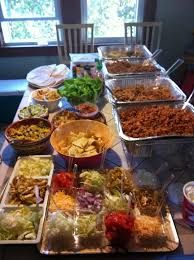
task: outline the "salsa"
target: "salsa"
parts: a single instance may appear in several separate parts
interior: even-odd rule
[[[80,110],[77,113],[78,115],[83,116],[95,116],[98,112],[99,111],[97,105],[89,103],[83,103],[81,104],[77,106],[76,105],[76,109]]]
[[[116,244],[124,245],[127,241],[128,242],[131,236],[134,226],[134,218],[131,216],[125,213],[121,212],[112,212],[105,217],[105,223],[106,231],[105,233],[106,237],[111,243]]]

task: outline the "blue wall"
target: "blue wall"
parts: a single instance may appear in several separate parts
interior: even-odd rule
[[[181,58],[184,54],[184,50],[191,46],[192,40],[192,30],[194,30],[194,0],[188,0],[185,1],[181,0],[157,0],[156,20],[163,22],[163,29],[161,41],[161,48],[166,51],[161,54],[159,61],[163,66],[168,67],[179,57]]]
[[[33,69],[39,66],[44,65],[54,64],[58,64],[58,57],[52,56],[44,57],[46,56],[35,56],[31,57],[12,57],[0,58],[0,79],[18,79],[25,78],[27,73]]]

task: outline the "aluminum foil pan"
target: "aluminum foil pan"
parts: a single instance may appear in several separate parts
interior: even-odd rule
[[[133,60],[127,59],[123,60],[122,59],[114,61],[116,60],[103,61],[102,65],[103,65],[102,71],[104,75],[105,78],[109,78],[126,77],[135,77],[139,76],[144,77],[152,77],[164,75],[166,71],[163,67],[158,64],[155,60],[151,59],[143,60],[145,61],[139,60]],[[124,71],[112,73],[108,68],[107,65],[113,63],[118,63],[121,62],[128,62],[133,65],[137,65],[138,64],[144,66],[145,66],[145,70],[146,68],[146,66],[153,65],[156,69],[156,71],[150,71],[136,72],[134,71],[130,72]]]
[[[118,107],[113,108],[113,116],[115,120],[119,135],[124,141],[131,142],[139,142],[144,141],[144,144],[149,143],[147,144],[151,144],[152,142],[166,139],[167,140],[173,140],[177,139],[181,140],[190,138],[194,138],[194,134],[193,136],[189,135],[190,136],[170,135],[156,136],[142,137],[136,138],[129,136],[128,136],[123,132],[122,127],[121,120],[120,122],[119,112],[124,110],[127,108],[129,108],[129,106],[124,106],[126,107]],[[194,114],[194,108],[190,103],[188,103],[185,109],[188,110],[192,111]],[[151,104],[146,104],[148,105],[138,105],[130,106],[130,110],[131,109],[139,107],[149,106]],[[180,108],[183,106],[183,103],[178,103],[180,104],[170,104],[170,106]]]
[[[114,45],[112,46],[101,46],[97,48],[100,59],[104,60],[108,60],[123,59],[129,58],[132,59],[146,59],[150,57],[151,57],[152,54],[145,45],[133,45],[135,46],[127,45]]]
[[[129,104],[140,104],[138,103],[145,104],[150,103],[155,104],[160,103],[179,102],[183,102],[186,100],[186,96],[183,92],[174,81],[167,77],[157,76],[159,77],[153,78],[125,78],[109,79],[105,81],[105,84],[108,88],[107,93],[110,104],[111,103],[114,105],[119,106]],[[120,101],[113,95],[112,91],[113,91],[115,87],[119,87],[124,88],[131,86],[129,87],[135,87],[139,85],[142,85],[147,88],[149,89],[157,92],[159,87],[163,85],[163,86],[167,86],[171,93],[174,98],[173,100],[169,99],[163,100],[152,100],[132,101],[129,100],[125,101]],[[110,89],[111,91],[108,90]]]

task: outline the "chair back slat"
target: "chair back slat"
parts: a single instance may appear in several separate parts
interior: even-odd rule
[[[87,36],[88,32],[86,28],[85,27],[84,33],[84,37],[85,49],[85,53],[89,52],[88,51],[88,34]]]
[[[72,35],[72,30],[70,29],[68,29],[67,32],[68,46],[70,54],[71,53],[73,49]]]
[[[129,44],[129,42],[132,44],[143,44],[147,46],[152,52],[157,49],[159,48],[161,39],[162,27],[162,23],[160,22],[141,22],[143,23],[138,22],[135,22],[131,23],[124,23],[125,40],[124,41],[125,44]],[[133,33],[134,31],[135,33],[135,34]]]
[[[133,38],[135,38],[135,42],[133,43],[136,44],[138,43],[138,41],[139,28],[138,25],[136,29],[133,25],[132,29],[133,27]],[[134,36],[135,34],[135,37]]]
[[[63,54],[62,56],[62,49],[60,45],[60,39],[59,32],[56,27],[57,41],[58,45],[57,43],[57,49],[60,63],[62,63],[63,59],[62,58]]]
[[[74,38],[74,48],[76,54],[78,51],[78,40],[77,33],[77,29],[75,29],[73,30]]]
[[[154,25],[152,29],[151,41],[150,45],[150,49],[153,49],[154,47],[154,43],[156,31],[155,33],[156,30],[156,28]]]
[[[130,44],[132,45],[133,44],[133,27],[131,26],[129,27],[129,31],[130,31]],[[127,44],[129,44],[128,40],[127,40]],[[128,31],[127,31],[127,34],[128,34]],[[128,29],[127,29],[128,30]]]
[[[142,45],[143,45],[143,37],[144,29],[146,28],[142,27],[143,28],[139,27],[139,34],[138,43]]]
[[[159,49],[161,40],[162,28],[162,23],[160,27],[159,27],[157,41],[157,49]]]
[[[94,26],[93,24],[91,28],[91,32],[90,45],[90,52],[93,53],[94,51]]]
[[[63,40],[64,46],[63,47],[64,57],[67,57],[68,55],[67,49],[68,43],[67,43],[65,34],[67,34],[67,31],[65,31],[61,34],[63,35]],[[61,56],[62,55],[60,59],[63,60],[63,55],[61,52]]]
[[[80,47],[80,53],[83,53],[83,32],[84,31],[80,30],[80,34],[79,39],[80,39],[79,43]]]
[[[150,31],[150,27],[146,27],[145,30],[146,28],[146,32],[145,45],[148,46],[149,44],[149,39]]]
[[[57,46],[60,63],[63,59],[63,63],[68,63],[70,62],[69,53],[78,53],[78,52],[82,53],[93,52],[94,50],[94,33],[93,35],[94,25],[92,24],[58,24],[60,25],[56,25],[57,35]]]

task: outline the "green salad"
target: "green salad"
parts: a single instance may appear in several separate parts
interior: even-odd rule
[[[41,215],[39,210],[31,210],[30,208],[26,207],[22,207],[16,210],[6,211],[2,210],[0,213],[0,240],[32,240],[36,239],[38,227]]]
[[[85,77],[66,80],[65,79],[64,85],[58,89],[58,93],[63,97],[66,97],[68,101],[74,104],[77,104],[87,102],[95,102],[99,95],[102,90],[102,82],[99,78],[95,78],[95,79],[85,76]]]

